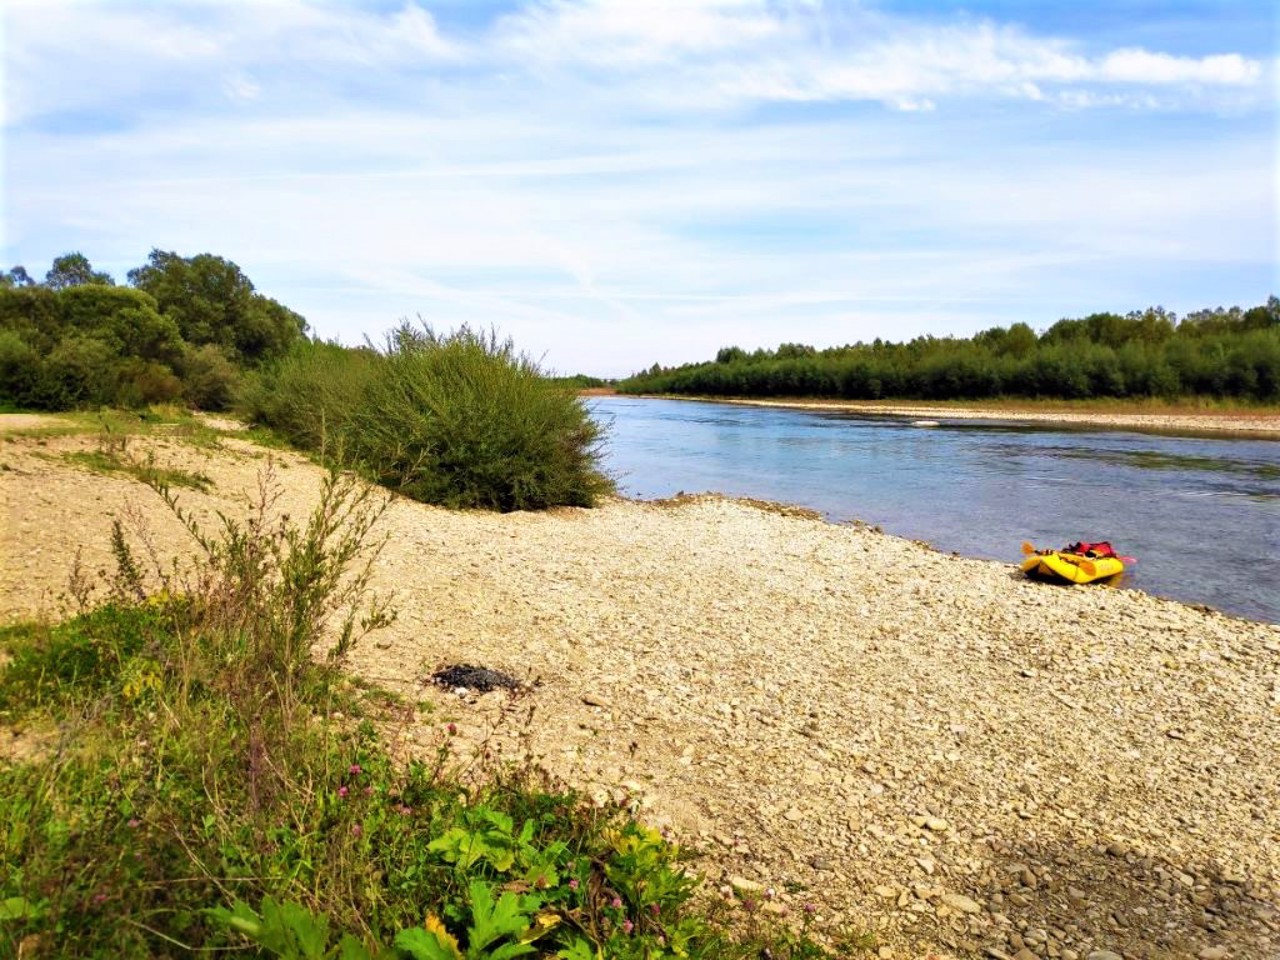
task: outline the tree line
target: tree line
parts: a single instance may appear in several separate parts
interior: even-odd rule
[[[118,285],[108,273],[97,271],[83,254],[76,252],[57,257],[40,283],[20,265],[0,274],[0,408],[60,410],[101,406],[142,407],[157,403],[183,403],[203,409],[218,410],[229,408],[243,374],[285,354],[308,330],[302,316],[260,293],[234,262],[206,253],[188,257],[155,248],[145,264],[127,272],[127,285]]]
[[[1098,313],[1079,319],[1062,319],[1038,335],[1026,323],[991,328],[968,338],[922,336],[901,344],[877,340],[824,349],[786,342],[774,350],[724,347],[712,361],[669,367],[655,365],[624,380],[617,389],[625,393],[662,393],[744,397],[805,397],[868,400],[876,399],[967,400],[1010,397],[1056,399],[1209,397],[1259,403],[1280,402],[1280,299],[1272,295],[1264,305],[1200,310],[1179,318],[1159,307],[1126,314]]]

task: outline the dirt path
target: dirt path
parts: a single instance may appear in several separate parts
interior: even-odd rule
[[[675,506],[618,501],[597,510],[505,515],[451,512],[397,500],[383,522],[391,538],[378,567],[378,586],[396,592],[400,620],[353,655],[355,671],[431,704],[404,733],[406,749],[434,750],[443,723],[456,722],[462,743],[503,756],[532,755],[554,773],[602,798],[629,800],[707,854],[698,866],[715,886],[734,884],[793,914],[812,903],[823,920],[875,930],[888,955],[1040,958],[1189,957],[1275,958],[1280,952],[1280,630],[1124,590],[1046,587],[1014,576],[1011,565],[949,557],[905,540],[715,498],[695,498]],[[160,555],[186,549],[186,539],[149,490],[126,478],[85,473],[60,458],[92,439],[8,439],[0,448],[0,620],[55,609],[77,548],[89,569],[108,564],[109,520],[132,502],[147,514]],[[266,453],[236,440],[219,453],[163,439],[147,443],[164,462],[210,476],[212,493],[182,493],[197,510],[232,509],[254,485]],[[510,709],[506,693],[463,698],[424,682],[433,669],[458,660],[497,668],[542,683]],[[300,517],[316,493],[320,472],[297,456],[279,457],[283,508]]]

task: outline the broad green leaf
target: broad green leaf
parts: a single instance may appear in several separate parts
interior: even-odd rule
[[[455,941],[434,917],[428,917],[428,929],[416,927],[402,931],[393,939],[396,950],[414,960],[465,960]],[[433,920],[435,925],[431,927]]]
[[[328,942],[328,925],[326,917],[315,917],[298,904],[290,901],[282,905],[281,914],[287,931],[305,960],[323,960]]]
[[[488,885],[481,881],[473,881],[469,888],[472,913],[472,923],[468,933],[470,951],[480,950],[508,936],[519,938],[530,927],[530,918],[527,912],[522,911],[520,900],[511,892],[504,893],[495,903]]]
[[[593,949],[591,944],[586,938],[578,937],[569,946],[559,951],[556,955],[561,960],[597,960],[602,955]]]
[[[364,944],[350,934],[345,934],[340,940],[337,960],[371,960],[370,955]]]
[[[21,920],[34,919],[42,915],[43,910],[23,897],[11,897],[0,902],[0,921],[20,919]]]

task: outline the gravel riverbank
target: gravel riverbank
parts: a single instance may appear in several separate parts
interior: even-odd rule
[[[1280,629],[1119,589],[1052,587],[1023,580],[1010,564],[956,558],[867,528],[826,524],[802,512],[697,496],[666,505],[617,501],[598,509],[502,515],[443,511],[398,499],[382,521],[390,538],[378,566],[378,587],[394,591],[400,619],[353,655],[355,672],[433,704],[400,732],[404,750],[433,752],[446,722],[458,725],[460,749],[537,758],[549,771],[599,797],[638,803],[644,816],[706,853],[696,865],[715,889],[735,887],[768,910],[798,914],[811,903],[822,920],[874,931],[887,957],[1158,958],[1275,958],[1280,949]],[[69,451],[93,449],[92,438],[12,439],[0,447],[0,621],[55,609],[77,547],[89,569],[108,565],[110,520],[133,502],[147,517],[160,556],[187,549],[186,539],[152,493],[128,478],[87,473],[61,458]],[[182,492],[183,502],[200,511],[236,510],[265,462],[265,452],[237,440],[203,451],[175,440],[138,442],[166,463],[209,476],[211,493]],[[505,691],[465,698],[426,682],[433,669],[461,661],[501,669],[539,685],[513,702]],[[283,509],[301,516],[316,491],[320,472],[297,456],[277,454]]]
[[[1280,412],[1243,410],[1230,412],[1161,413],[1080,411],[1067,409],[1039,409],[1014,405],[1006,407],[967,407],[946,403],[914,403],[903,401],[864,402],[792,399],[776,400],[706,398],[670,396],[659,398],[702,402],[903,417],[923,420],[942,419],[1017,421],[1047,423],[1085,428],[1128,429],[1158,433],[1193,434],[1245,434],[1265,438],[1280,437]]]

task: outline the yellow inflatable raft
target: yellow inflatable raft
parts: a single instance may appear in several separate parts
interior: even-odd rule
[[[1023,544],[1023,552],[1028,554],[1021,564],[1021,570],[1031,576],[1037,576],[1074,583],[1087,583],[1116,576],[1124,571],[1125,565],[1122,559],[1114,555],[1098,556],[1092,551],[1081,553],[1064,550],[1050,550],[1036,551],[1032,544]]]

